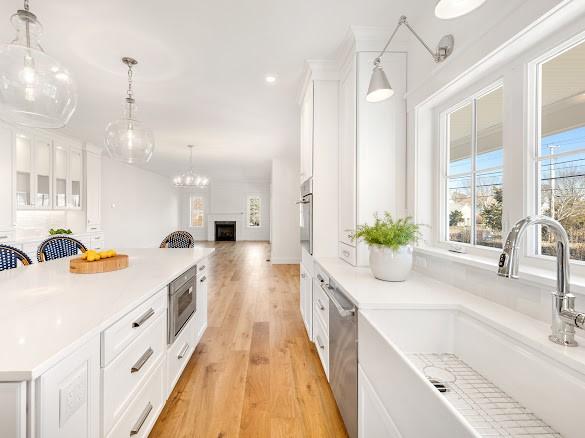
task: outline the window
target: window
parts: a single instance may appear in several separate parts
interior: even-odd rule
[[[559,221],[567,231],[570,241],[571,258],[583,261],[585,258],[585,42],[582,42],[539,64],[538,69],[539,108],[538,137],[536,156],[537,185],[536,196],[538,213],[549,216]],[[536,234],[536,253],[542,255],[556,255],[555,239],[543,226]]]
[[[196,228],[200,228],[204,226],[204,201],[203,197],[199,196],[192,196],[190,199],[190,226]]]
[[[502,247],[502,218],[503,196],[502,182],[503,166],[503,87],[499,85],[488,91],[464,101],[455,109],[448,111],[445,118],[446,124],[446,190],[445,213],[446,241],[489,247]]]
[[[248,196],[247,201],[247,221],[248,227],[261,227],[261,200],[260,196],[255,195],[253,196]]]

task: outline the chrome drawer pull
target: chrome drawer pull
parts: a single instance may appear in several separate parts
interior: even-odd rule
[[[134,373],[140,371],[140,370],[154,353],[153,349],[150,346],[148,349],[138,360],[132,367],[131,369],[131,373]]]
[[[350,256],[350,252],[346,250],[343,250],[342,252],[345,257],[349,257]]]
[[[189,344],[187,342],[183,347],[176,358],[180,360],[184,357],[185,357],[186,353],[189,348]]]
[[[203,271],[206,267],[206,265],[203,265],[199,267],[199,271]]]
[[[318,334],[316,337],[317,344],[320,349],[324,350],[325,348],[325,347]]]
[[[137,328],[144,324],[145,322],[155,314],[154,308],[150,308],[149,310],[144,313],[141,317],[132,323],[132,328]]]
[[[1,237],[0,235],[0,239],[8,239],[8,235],[2,235]]]
[[[148,417],[151,412],[153,408],[152,403],[151,405],[150,401],[146,407],[130,432],[130,436],[132,436],[137,435]]]
[[[200,279],[200,283],[204,283],[207,279],[207,278],[208,277],[204,276]]]
[[[325,308],[321,300],[319,299],[317,299],[317,302],[320,310],[323,310],[321,311],[325,310]]]
[[[306,274],[305,273],[301,273],[301,278],[304,278],[302,279],[306,278]]]

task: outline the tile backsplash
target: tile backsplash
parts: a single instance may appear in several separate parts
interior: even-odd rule
[[[441,281],[512,309],[541,321],[550,322],[551,308],[551,290],[549,286],[533,284],[523,281],[506,279],[498,276],[493,272],[427,254],[417,253],[416,258],[415,270]]]
[[[18,210],[16,213],[16,231],[18,238],[22,238],[38,236],[47,236],[50,228],[69,228],[75,233],[85,232],[84,224],[85,222],[85,213],[82,211],[50,210],[43,211],[39,210]]]

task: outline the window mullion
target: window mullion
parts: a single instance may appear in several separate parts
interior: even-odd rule
[[[476,201],[477,197],[476,188],[476,165],[477,143],[477,113],[476,109],[477,103],[477,99],[472,99],[472,131],[471,140],[472,144],[471,159],[471,191],[472,195],[471,222],[471,230],[470,243],[475,246],[476,243]]]

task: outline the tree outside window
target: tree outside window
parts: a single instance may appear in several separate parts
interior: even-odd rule
[[[190,226],[194,228],[200,228],[204,226],[204,201],[203,197],[199,196],[192,196],[190,199]]]
[[[261,200],[260,196],[255,195],[253,196],[248,196],[247,201],[247,223],[248,227],[252,227],[252,228],[261,226]]]

